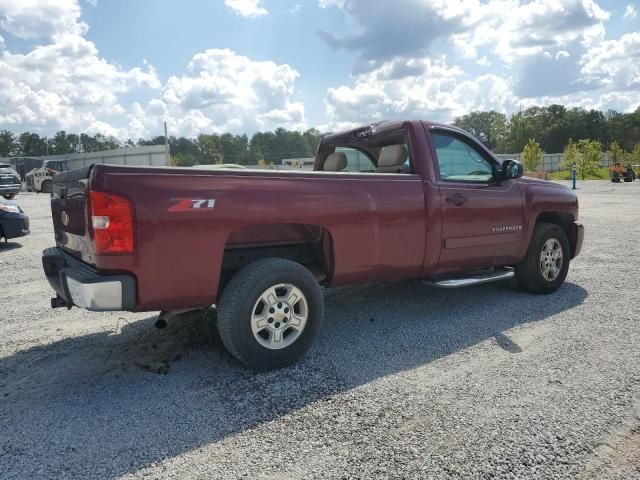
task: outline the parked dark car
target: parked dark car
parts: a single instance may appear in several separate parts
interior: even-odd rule
[[[30,234],[29,218],[27,214],[18,206],[17,202],[9,200],[4,200],[0,199],[0,241],[3,237],[6,243],[10,239],[24,236]]]
[[[12,168],[10,164],[0,163],[0,194],[6,199],[12,199],[19,193],[21,186],[21,181],[17,172]]]

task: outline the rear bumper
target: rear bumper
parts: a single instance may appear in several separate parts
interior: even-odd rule
[[[16,194],[20,192],[21,188],[21,183],[16,183],[18,184],[0,184],[0,195],[5,195]]]
[[[30,234],[29,220],[28,216],[22,213],[10,213],[3,215],[0,219],[0,225],[3,233],[0,236],[4,236],[7,240],[9,239],[21,237]]]
[[[110,311],[133,310],[135,306],[136,292],[136,282],[132,276],[122,274],[114,275],[104,275],[89,265],[54,247],[43,250],[42,260],[44,272],[50,284],[58,296],[55,306],[76,306],[93,311]]]
[[[572,258],[574,258],[580,254],[583,245],[584,237],[584,226],[578,222],[574,222],[574,243],[572,251]]]

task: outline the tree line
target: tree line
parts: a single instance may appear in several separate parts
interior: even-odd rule
[[[546,107],[535,106],[509,116],[495,111],[475,111],[457,118],[453,121],[454,125],[467,131],[484,143],[487,147],[496,153],[515,153],[522,152],[529,139],[535,139],[545,153],[561,153],[570,140],[594,140],[600,143],[603,149],[608,149],[615,142],[625,151],[632,151],[640,141],[640,107],[631,113],[622,113],[612,110],[604,111],[580,108],[568,109],[561,105],[551,105]]]
[[[248,165],[267,164],[279,164],[283,158],[304,158],[313,157],[322,135],[318,130],[312,129],[302,132],[279,128],[272,132],[258,132],[250,137],[246,135],[218,134],[201,134],[194,138],[170,136],[168,140],[172,161],[175,165],[188,166],[199,164],[224,163],[234,163]],[[157,136],[150,139],[140,139],[136,142],[129,140],[123,142],[112,136],[68,133],[64,131],[59,131],[51,137],[40,136],[36,133],[27,132],[17,135],[3,129],[0,133],[0,157],[58,155],[94,152],[129,146],[165,145],[165,136]]]
[[[552,105],[545,107],[531,107],[508,116],[497,111],[475,111],[455,119],[453,124],[469,132],[496,153],[521,153],[530,139],[536,140],[544,153],[561,153],[570,140],[577,141],[587,139],[599,142],[603,150],[609,149],[614,142],[624,151],[631,152],[640,141],[640,107],[634,113],[622,113],[611,110],[605,112],[580,108],[568,109],[561,105]],[[173,164],[184,166],[215,163],[262,164],[278,164],[282,158],[299,158],[312,157],[322,136],[320,131],[312,129],[302,132],[279,128],[271,132],[259,132],[252,135],[214,134],[201,134],[194,138],[170,136],[168,141]],[[61,130],[49,137],[30,132],[15,134],[3,129],[0,133],[0,157],[58,155],[94,152],[135,145],[162,145],[166,142],[164,136],[158,136],[148,139],[122,141],[112,136],[69,133]]]

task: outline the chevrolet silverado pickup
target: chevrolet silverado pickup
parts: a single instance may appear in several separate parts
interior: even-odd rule
[[[297,360],[309,349],[321,326],[324,312],[322,287],[420,278],[442,287],[455,287],[515,277],[521,289],[542,294],[556,291],[563,284],[571,261],[581,250],[584,232],[578,220],[578,202],[575,193],[560,184],[524,177],[521,164],[511,160],[500,161],[479,142],[460,129],[425,121],[389,121],[324,136],[316,152],[313,171],[216,170],[98,165],[57,174],[52,180],[51,204],[56,246],[43,251],[43,269],[55,293],[51,307],[79,307],[91,310],[161,311],[162,316],[216,305],[219,335],[230,353],[252,369],[276,369]]]

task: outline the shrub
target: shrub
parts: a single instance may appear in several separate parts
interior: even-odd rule
[[[524,164],[525,170],[530,171],[536,171],[541,163],[543,153],[539,143],[534,139],[530,138],[524,148],[521,156]]]
[[[576,142],[575,144],[571,138],[564,148],[563,155],[563,164],[562,166],[564,170],[571,170],[575,161],[576,164],[579,154],[578,148]]]
[[[610,146],[608,151],[609,159],[612,164],[619,163],[623,162],[625,157],[625,153],[618,143],[614,141]]]
[[[589,176],[594,176],[599,172],[601,157],[601,142],[594,140],[581,140],[576,144],[570,139],[564,149],[564,160],[563,165],[565,169],[571,170],[573,164],[575,161],[577,176],[583,180]]]
[[[583,180],[590,175],[595,175],[599,169],[601,158],[601,143],[596,140],[580,140],[577,146],[579,153],[576,163],[577,175]]]
[[[625,156],[625,163],[636,165],[640,164],[640,144],[636,144],[631,152],[628,152]]]

